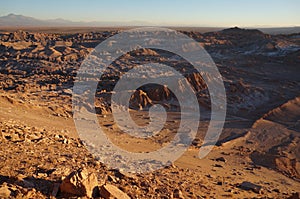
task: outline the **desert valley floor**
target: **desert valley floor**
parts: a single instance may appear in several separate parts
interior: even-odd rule
[[[213,32],[202,33],[189,30],[180,31],[196,41],[211,55],[222,76],[227,94],[227,114],[224,128],[218,142],[209,155],[202,159],[197,156],[207,129],[211,104],[207,87],[200,74],[191,69],[184,59],[167,52],[153,49],[141,49],[127,54],[118,58],[100,81],[95,96],[95,104],[86,108],[95,107],[100,125],[113,143],[129,151],[146,153],[162,147],[172,139],[180,122],[178,107],[170,102],[176,101],[175,96],[165,87],[154,85],[140,88],[131,98],[130,105],[132,119],[142,125],[149,123],[148,107],[159,102],[168,110],[168,118],[163,132],[146,139],[133,138],[119,129],[112,116],[109,102],[112,91],[117,80],[128,68],[152,61],[164,63],[183,73],[187,80],[194,88],[202,114],[196,138],[183,156],[168,167],[148,173],[138,174],[130,174],[108,167],[94,158],[77,134],[72,113],[72,89],[77,71],[85,57],[101,42],[121,31],[117,29],[94,31],[83,30],[75,32],[43,31],[2,30],[0,34],[0,198],[163,198],[286,198],[295,199],[300,197],[300,38],[300,34],[270,35],[257,30],[232,28]]]

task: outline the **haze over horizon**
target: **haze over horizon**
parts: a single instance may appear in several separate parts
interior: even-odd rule
[[[284,1],[276,0],[267,0],[263,1],[256,0],[249,2],[229,2],[224,0],[218,1],[214,0],[209,2],[203,1],[191,0],[187,2],[177,0],[169,1],[171,0],[160,1],[156,0],[150,1],[123,1],[119,0],[105,1],[97,1],[93,0],[88,3],[80,1],[61,1],[55,0],[51,1],[40,1],[30,0],[26,1],[16,0],[2,2],[0,10],[0,16],[7,15],[11,13],[32,17],[41,20],[57,19],[59,18],[76,22],[110,22],[112,23],[129,22],[148,25],[185,26],[225,27],[237,26],[242,27],[283,27],[300,26],[300,16],[297,8],[300,8],[300,1],[294,0],[288,0]]]

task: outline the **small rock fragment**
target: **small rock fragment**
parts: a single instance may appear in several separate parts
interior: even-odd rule
[[[182,190],[176,189],[173,191],[173,198],[185,199],[184,198],[183,193],[180,191]]]
[[[280,190],[277,188],[276,188],[272,190],[273,192],[280,193]]]
[[[223,166],[219,164],[215,164],[214,167],[224,168],[223,167]]]
[[[260,193],[262,189],[262,186],[254,184],[250,182],[246,181],[245,181],[240,184],[240,188],[244,190],[251,190],[256,193]]]
[[[112,182],[116,183],[117,181],[116,177],[112,176],[113,175],[108,175],[108,180]]]
[[[226,159],[224,157],[221,157],[214,159],[219,162],[219,161],[222,162],[226,162]]]
[[[217,184],[218,185],[223,185],[223,182],[222,181],[218,181]]]

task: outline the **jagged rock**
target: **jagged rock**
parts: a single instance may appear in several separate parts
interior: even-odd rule
[[[255,184],[247,181],[245,181],[240,184],[240,188],[244,190],[251,190],[256,193],[260,193],[262,189],[262,186],[258,185]]]
[[[21,142],[25,140],[24,135],[20,134],[16,132],[4,132],[6,133],[2,133],[3,138],[5,138],[7,140],[14,142]]]
[[[300,192],[295,192],[297,193],[291,193],[293,194],[286,199],[299,199],[300,197]]]
[[[108,180],[115,183],[118,181],[118,178],[115,177],[111,175],[108,175]]]
[[[215,159],[217,161],[226,162],[226,159],[224,157],[220,157]]]
[[[125,193],[115,186],[114,185],[106,184],[100,187],[100,196],[106,199],[114,198],[119,199],[130,199],[130,197]]]
[[[9,188],[6,183],[3,183],[0,187],[0,198],[6,198],[10,197],[11,193],[11,190],[10,192]]]
[[[185,199],[184,198],[183,193],[180,191],[182,190],[176,189],[173,191],[173,198]]]
[[[137,110],[141,110],[145,107],[150,106],[152,104],[152,100],[148,97],[146,93],[141,90],[137,90],[132,96],[130,100],[130,108],[137,109]]]
[[[219,164],[215,164],[214,167],[223,168],[223,166]]]
[[[189,82],[193,85],[194,89],[198,92],[202,90],[207,88],[207,86],[200,73],[191,73],[193,74],[189,74],[187,77],[188,82]]]
[[[159,54],[153,50],[146,48],[142,48],[144,49],[140,49],[137,53],[137,55],[150,56],[159,56]]]
[[[29,180],[25,175],[20,174],[16,176],[16,180],[17,184],[23,187],[27,188],[31,188],[35,187],[34,183]]]
[[[151,100],[161,102],[171,100],[172,97],[174,97],[171,93],[167,86],[153,86],[155,87],[151,87],[147,89],[147,94]]]
[[[98,183],[97,178],[95,174],[90,172],[86,169],[80,169],[80,170],[72,172],[71,174],[64,179],[60,186],[60,191],[64,193],[67,193],[78,196],[86,196],[91,198],[92,197],[97,194],[97,189]]]

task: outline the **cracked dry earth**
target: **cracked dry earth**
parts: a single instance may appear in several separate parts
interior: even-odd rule
[[[0,49],[1,53],[0,140],[0,198],[281,198],[299,198],[300,183],[299,168],[300,153],[299,136],[300,97],[299,88],[299,35],[285,35],[271,36],[258,31],[234,28],[212,33],[184,32],[196,40],[209,52],[216,63],[224,79],[228,100],[228,111],[224,129],[217,144],[208,156],[202,159],[197,158],[209,120],[206,114],[210,107],[205,86],[200,77],[187,69],[186,76],[195,88],[203,114],[196,138],[183,156],[166,168],[143,174],[132,174],[110,168],[95,159],[77,135],[72,115],[71,100],[73,80],[80,63],[92,48],[116,31],[105,31],[97,33],[30,33],[22,31],[1,33]],[[169,111],[166,130],[148,139],[132,138],[120,130],[112,117],[107,99],[113,86],[114,81],[137,56],[141,56],[140,62],[157,60],[168,63],[178,69],[189,67],[180,61],[174,61],[173,56],[160,51],[146,49],[123,56],[112,67],[114,74],[107,74],[101,82],[95,106],[98,114],[99,123],[113,143],[129,151],[138,152],[147,152],[160,148],[172,139],[180,120],[175,104],[167,104],[173,97],[167,89],[160,87],[143,88],[133,96],[131,117],[139,124],[147,124],[149,116],[146,108],[162,100]]]

